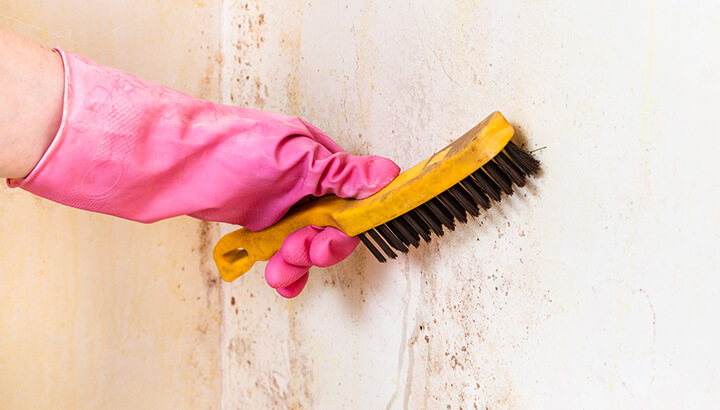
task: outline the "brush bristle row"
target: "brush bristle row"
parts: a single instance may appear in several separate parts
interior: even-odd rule
[[[539,162],[529,153],[509,142],[501,152],[475,172],[436,197],[397,218],[359,235],[361,240],[379,262],[386,262],[387,258],[394,259],[398,256],[393,249],[406,254],[411,246],[418,248],[421,239],[430,243],[432,233],[438,236],[443,236],[443,227],[454,230],[456,220],[462,223],[468,222],[467,213],[476,218],[480,213],[480,209],[489,209],[492,201],[500,201],[503,193],[509,196],[513,194],[512,184],[521,187],[525,185],[527,176],[536,174],[539,169]]]

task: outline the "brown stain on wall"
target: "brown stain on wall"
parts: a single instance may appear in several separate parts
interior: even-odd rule
[[[263,109],[269,96],[268,88],[262,82],[262,73],[257,72],[256,65],[262,61],[262,47],[266,41],[266,18],[265,13],[261,11],[259,3],[246,3],[240,7],[244,10],[234,16],[232,24],[236,31],[234,35],[234,65],[231,89],[231,102],[236,105],[257,109]]]
[[[406,391],[413,392],[404,403],[432,408],[482,408],[489,407],[512,408],[517,404],[514,383],[502,360],[492,355],[495,345],[504,341],[497,339],[494,312],[502,311],[516,295],[512,294],[516,285],[512,282],[513,274],[497,269],[489,270],[481,264],[442,256],[451,249],[456,252],[462,249],[461,242],[469,243],[474,229],[460,226],[454,232],[429,245],[419,257],[421,270],[420,304],[424,307],[410,341],[410,354],[415,356],[414,364],[426,377],[417,378],[418,370],[408,376]],[[451,262],[455,277],[438,282],[438,271],[447,264]],[[458,287],[448,283],[463,283]]]
[[[204,280],[205,285],[207,306],[216,305],[220,304],[220,276],[212,257],[212,251],[214,244],[219,238],[219,225],[213,222],[201,221],[198,228],[198,244],[197,251],[199,262],[199,270]]]
[[[282,360],[273,364],[264,362],[261,358],[267,354],[268,345],[255,333],[244,327],[238,335],[232,337],[227,346],[228,360],[235,373],[244,374],[242,385],[233,387],[245,389],[242,395],[242,405],[251,408],[303,409],[313,407],[314,393],[311,388],[314,384],[314,367],[311,353],[307,350],[308,338],[303,333],[302,323],[294,319],[298,314],[291,301],[285,309],[274,309],[270,306],[266,307],[239,305],[242,310],[242,316],[263,313],[264,320],[277,320],[281,317],[289,320],[287,335],[283,337],[282,345],[287,351],[286,356],[288,361]],[[277,300],[272,300],[273,307]],[[242,319],[240,323],[248,324]]]

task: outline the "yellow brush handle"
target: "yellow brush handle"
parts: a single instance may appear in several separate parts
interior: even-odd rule
[[[343,208],[350,199],[344,199],[333,196],[327,196],[307,203],[298,207],[290,212],[275,224],[263,230],[254,232],[244,228],[235,231],[223,236],[214,249],[213,255],[218,265],[222,267],[221,272],[222,278],[226,281],[232,281],[248,271],[256,261],[267,261],[280,249],[286,237],[297,230],[309,225],[324,227],[331,226],[340,228],[332,217],[333,212]]]

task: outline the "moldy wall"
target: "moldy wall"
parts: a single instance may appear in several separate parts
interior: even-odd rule
[[[285,301],[264,285],[262,264],[224,289],[223,408],[540,408],[695,407],[720,402],[715,384],[720,358],[713,350],[720,340],[714,325],[718,303],[718,178],[718,148],[714,120],[720,94],[720,55],[708,42],[720,35],[717,5],[685,6],[669,1],[626,2],[494,1],[225,1],[223,99],[228,103],[297,115],[322,128],[352,154],[383,154],[407,169],[456,138],[493,111],[500,110],[517,129],[516,142],[535,152],[545,168],[538,178],[480,218],[386,265],[377,264],[367,250],[359,250],[337,267],[313,270],[307,290],[296,300]]]
[[[544,171],[531,184],[475,220],[389,264],[380,265],[362,248],[339,266],[314,270],[306,290],[297,300],[283,300],[263,283],[262,264],[234,283],[221,285],[209,256],[217,228],[184,217],[147,226],[61,207],[22,192],[1,188],[0,333],[0,398],[3,408],[421,408],[519,408],[714,407],[720,402],[714,383],[720,363],[715,313],[718,309],[718,164],[719,146],[714,123],[720,97],[720,56],[708,41],[719,36],[718,5],[684,6],[668,1],[627,2],[491,1],[222,1],[81,2],[68,0],[53,3],[4,1],[0,6],[0,24],[32,38],[68,49],[200,97],[300,116],[323,129],[351,153],[385,155],[406,169],[440,149],[497,109],[517,127],[516,142],[536,152]]]

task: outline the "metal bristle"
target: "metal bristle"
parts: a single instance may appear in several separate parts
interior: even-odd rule
[[[465,212],[462,207],[452,195],[447,191],[445,191],[437,197],[440,202],[449,212],[453,217],[462,223],[467,223],[467,217]]]
[[[473,199],[475,203],[479,204],[483,209],[490,209],[491,204],[487,196],[483,193],[481,188],[476,184],[474,178],[469,177],[460,182],[460,184],[470,195]]]
[[[395,219],[388,222],[388,224],[395,234],[407,245],[411,245],[417,248],[420,245],[419,234],[415,233],[412,227],[401,217]]]
[[[425,226],[419,218],[415,216],[417,210],[413,210],[399,217],[404,220],[412,227],[414,231],[418,233],[421,238],[427,242],[431,241],[430,231],[429,227]]]
[[[363,243],[370,251],[377,260],[382,263],[386,262],[387,260],[383,255],[374,245],[367,237],[365,233],[360,233],[362,234],[358,235],[360,239]]]
[[[510,141],[503,150],[508,156],[518,167],[525,175],[535,175],[539,171],[540,165],[539,161],[532,156],[532,154],[526,152],[512,143]]]
[[[513,191],[511,182],[507,175],[506,176],[493,160],[491,160],[482,167],[482,168],[502,190],[506,195],[512,195]]]
[[[429,228],[433,232],[438,236],[443,236],[444,232],[442,229],[442,224],[434,214],[432,209],[428,206],[428,202],[415,209],[415,210],[420,218]]]
[[[395,254],[387,243],[383,240],[375,229],[372,229],[367,232],[370,236],[389,258],[394,259],[398,256]]]
[[[513,185],[521,187],[525,185],[527,176],[538,172],[540,164],[533,156],[509,142],[501,152],[475,172],[436,197],[398,217],[366,232],[375,244],[363,233],[358,236],[379,262],[387,262],[387,257],[394,259],[398,256],[393,249],[406,254],[411,246],[418,247],[421,239],[430,243],[432,233],[438,236],[443,236],[443,227],[455,230],[455,220],[465,223],[468,219],[467,213],[476,218],[480,213],[480,209],[490,209],[491,200],[500,201],[502,194],[513,195]]]
[[[442,225],[453,231],[455,228],[453,217],[449,210],[447,210],[437,197],[433,198],[425,204],[431,211],[433,215],[440,221]]]
[[[379,226],[375,228],[379,233],[387,242],[391,246],[397,250],[403,253],[408,253],[408,248],[404,244],[400,238],[391,230],[387,223]]]
[[[489,197],[496,201],[500,201],[501,197],[501,192],[499,187],[495,183],[481,168],[473,173],[470,177],[475,184]]]
[[[474,217],[479,216],[479,212],[478,205],[470,196],[462,185],[462,182],[450,188],[447,192],[461,205],[464,210]]]
[[[504,151],[503,151],[494,158],[493,160],[499,167],[509,178],[513,183],[519,187],[523,187],[525,184],[525,177],[520,170],[516,168],[516,167],[509,158]]]

